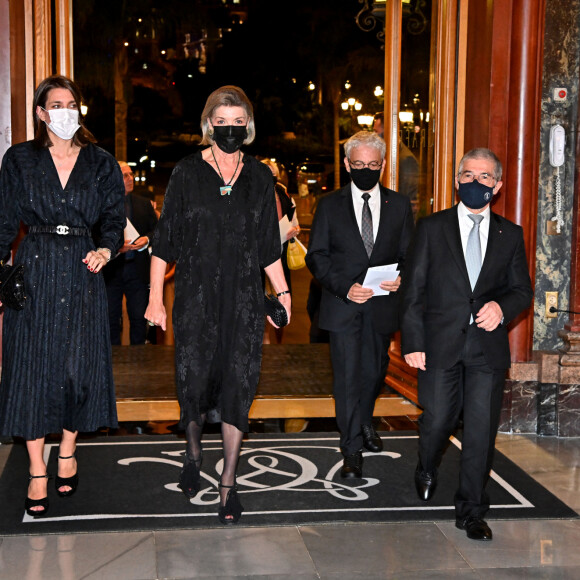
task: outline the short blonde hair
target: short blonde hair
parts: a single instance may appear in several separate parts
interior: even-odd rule
[[[242,107],[248,118],[248,123],[247,127],[248,137],[243,141],[246,145],[252,143],[255,138],[255,129],[253,109],[252,105],[244,91],[239,87],[231,85],[227,85],[217,89],[211,93],[207,100],[201,115],[202,145],[213,145],[215,142],[212,137],[211,126],[209,121],[215,113],[216,109],[222,106],[231,107]]]

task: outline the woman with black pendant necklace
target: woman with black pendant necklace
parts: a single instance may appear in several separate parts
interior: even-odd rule
[[[175,168],[169,182],[160,219],[153,241],[150,300],[145,316],[151,323],[166,328],[166,313],[163,304],[163,283],[167,262],[176,262],[173,319],[176,354],[176,380],[181,412],[180,426],[186,431],[187,446],[179,486],[188,498],[194,498],[200,489],[200,471],[202,463],[201,435],[205,421],[221,421],[224,453],[223,467],[218,486],[219,520],[225,524],[236,524],[243,510],[237,492],[236,471],[243,435],[248,429],[248,415],[256,390],[260,372],[264,309],[264,300],[260,269],[264,268],[290,320],[291,301],[281,264],[278,221],[271,172],[266,166],[240,150],[242,145],[251,143],[255,135],[253,108],[245,93],[236,86],[223,86],[209,96],[201,116],[202,142],[209,147],[180,161]]]

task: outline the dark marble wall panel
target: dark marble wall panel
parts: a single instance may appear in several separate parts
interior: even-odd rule
[[[573,385],[560,385],[559,388],[557,409],[558,407],[558,437],[580,437],[580,384]]]
[[[567,310],[569,301],[572,206],[574,179],[575,144],[573,135],[577,121],[580,63],[580,0],[546,0],[542,101],[541,141],[537,238],[537,251],[534,314],[534,350],[553,350],[562,345],[557,333],[567,321],[567,315],[560,314],[557,318],[545,319],[545,291],[556,291],[560,293],[559,308]],[[565,128],[567,137],[565,165],[560,170],[563,199],[564,226],[560,235],[547,235],[546,224],[555,214],[555,169],[549,164],[549,139],[550,127],[557,122]],[[559,87],[568,88],[568,101],[560,104],[554,100],[553,90]]]
[[[505,384],[502,411],[500,419],[499,431],[505,433],[516,433],[520,434],[529,433],[536,434],[538,422],[538,399],[540,388],[539,383],[532,381],[521,382],[508,380]]]
[[[539,383],[538,406],[538,411],[537,434],[544,436],[558,436],[558,415],[557,413],[558,383]]]

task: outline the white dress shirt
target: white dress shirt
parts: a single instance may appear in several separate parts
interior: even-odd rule
[[[374,188],[366,193],[370,193],[370,197],[368,201],[372,217],[373,233],[373,240],[375,241],[377,236],[380,219],[380,213],[381,209],[380,202],[381,198],[379,184],[377,183]],[[361,232],[362,212],[364,201],[362,197],[364,192],[358,189],[352,181],[351,184],[351,190],[353,201],[354,210],[359,230]]]

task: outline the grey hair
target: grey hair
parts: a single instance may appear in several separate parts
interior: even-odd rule
[[[494,176],[497,181],[500,181],[502,177],[502,164],[496,155],[488,148],[474,148],[464,154],[464,155],[460,161],[458,169],[458,177],[463,171],[463,165],[466,160],[483,159],[487,160],[493,163],[495,167],[494,172]]]
[[[345,144],[345,155],[349,160],[352,150],[360,146],[365,146],[375,148],[380,154],[380,158],[384,159],[386,151],[386,143],[377,133],[368,131],[359,131],[348,139]]]
[[[248,123],[247,127],[248,137],[244,140],[244,144],[251,144],[255,138],[255,127],[253,109],[252,105],[245,93],[241,88],[231,85],[227,85],[213,91],[208,98],[204,107],[201,117],[202,140],[201,144],[207,145],[208,144],[213,145],[215,142],[212,137],[211,128],[209,121],[215,113],[216,109],[222,106],[231,107],[242,107],[248,118]]]

